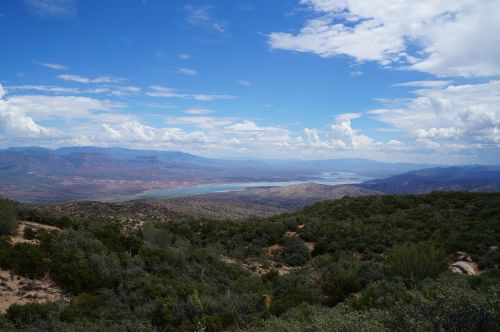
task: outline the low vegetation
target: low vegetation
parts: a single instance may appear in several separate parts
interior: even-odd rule
[[[140,229],[124,227],[115,221],[81,219],[53,214],[21,205],[10,205],[20,219],[60,226],[60,231],[41,229],[27,232],[38,244],[11,244],[5,235],[0,242],[0,267],[31,277],[42,278],[49,276],[72,297],[70,302],[12,305],[0,319],[0,331],[239,331],[498,331],[500,327],[500,272],[498,266],[500,259],[497,248],[500,231],[500,194],[460,193],[449,192],[424,195],[359,197],[319,203],[299,211],[262,220],[250,220],[243,222],[219,220],[177,220],[147,223]],[[450,264],[458,259],[457,251],[464,251],[482,270],[478,276],[451,273]]]
[[[13,233],[16,231],[18,224],[14,207],[8,201],[0,199],[0,235],[8,235]]]

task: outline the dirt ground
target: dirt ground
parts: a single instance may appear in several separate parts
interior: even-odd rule
[[[49,278],[42,280],[38,280],[26,278],[20,275],[15,274],[8,270],[0,269],[0,314],[4,313],[11,304],[23,304],[31,302],[42,303],[60,301],[68,301],[69,299],[61,289]],[[30,227],[35,230],[44,229],[51,231],[60,229],[56,227],[27,221],[21,221],[15,234],[10,237],[11,244],[22,243],[40,244],[37,239],[30,240],[24,239],[24,231],[26,227]]]
[[[69,299],[62,290],[49,279],[45,280],[36,280],[23,277],[19,275],[13,274],[9,271],[5,270],[0,270],[0,314],[4,313],[11,304],[23,304],[31,302],[42,303],[60,301],[68,301]]]

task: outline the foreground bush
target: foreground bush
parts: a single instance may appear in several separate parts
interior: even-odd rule
[[[442,248],[438,247],[432,242],[420,242],[415,244],[407,243],[396,245],[389,251],[385,262],[388,275],[394,278],[402,280],[407,283],[412,284],[427,278],[434,278],[448,269],[447,257],[445,252]]]
[[[0,235],[8,235],[13,233],[16,231],[18,224],[14,207],[8,202],[0,199]]]

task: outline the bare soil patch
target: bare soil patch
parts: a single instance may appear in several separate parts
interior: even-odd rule
[[[12,304],[24,304],[32,302],[39,303],[43,303],[61,301],[69,301],[69,297],[50,279],[42,280],[29,279],[13,273],[7,270],[0,270],[0,314],[4,313]]]

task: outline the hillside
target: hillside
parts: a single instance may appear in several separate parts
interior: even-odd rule
[[[132,201],[121,203],[110,203],[94,201],[78,202],[66,203],[40,206],[41,209],[73,217],[106,221],[113,221],[136,228],[146,222],[163,222],[178,219],[192,218],[197,219],[203,218],[208,219],[222,219],[241,220],[254,217],[259,218],[267,217],[289,211],[281,208],[243,202],[228,201],[216,200],[204,197],[191,196],[166,200],[148,200]]]
[[[9,234],[1,238],[0,267],[29,278],[42,279],[48,275],[71,298],[70,302],[12,305],[0,319],[0,330],[12,331],[96,330],[125,331],[234,331],[239,330],[262,331],[497,331],[500,326],[499,314],[500,256],[498,249],[500,230],[500,193],[478,193],[442,192],[423,195],[395,196],[385,195],[354,197],[318,203],[298,211],[261,220],[248,220],[244,222],[179,218],[158,222],[148,222],[139,228],[129,227],[108,215],[84,219],[65,216],[10,202],[0,202],[2,220],[8,220],[15,212],[18,219],[55,225],[58,229],[25,231],[25,236],[34,239],[35,243],[11,243]]]
[[[142,224],[147,221],[163,221],[181,218],[193,218],[242,220],[252,218],[263,218],[282,213],[296,210],[306,205],[320,201],[337,199],[347,196],[351,197],[381,194],[375,191],[348,185],[333,186],[308,183],[306,184],[268,188],[250,189],[239,191],[181,197],[161,200],[150,199],[130,201],[119,203],[111,203],[95,201],[63,203],[40,206],[56,213],[61,213],[74,217],[113,220],[132,225]]]
[[[486,192],[496,192],[500,191],[500,166],[457,166],[453,167],[445,167],[431,168],[413,171],[387,178],[377,179],[363,183],[361,187],[368,189],[375,190],[390,194],[428,193],[434,191],[463,191]]]
[[[382,192],[363,188],[353,185],[339,185],[335,186],[312,183],[303,184],[279,187],[251,189],[240,191],[203,195],[203,197],[211,198],[217,201],[244,202],[246,203],[257,204],[268,207],[275,207],[285,209],[292,211],[305,206],[319,201],[339,199],[346,196],[351,197],[372,195],[381,194]]]

